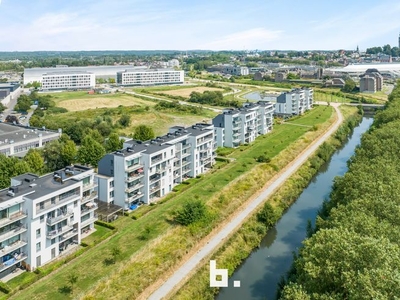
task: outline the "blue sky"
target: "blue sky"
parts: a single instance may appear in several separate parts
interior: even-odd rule
[[[400,29],[400,2],[396,0],[338,0],[334,1],[312,0],[194,0],[190,1],[176,0],[95,0],[0,0],[0,51],[71,50],[179,50],[201,49],[220,50],[288,49],[297,50],[319,49],[323,50],[340,49],[355,49],[358,44],[361,49],[388,44],[396,47]]]

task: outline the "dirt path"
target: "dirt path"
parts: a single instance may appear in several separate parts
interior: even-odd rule
[[[343,117],[338,108],[339,104],[332,104],[337,114],[337,118],[333,124],[317,139],[311,144],[290,163],[270,180],[261,189],[242,205],[224,222],[217,227],[206,237],[201,240],[182,260],[180,264],[146,289],[142,294],[139,299],[148,299],[152,300],[161,299],[165,299],[172,295],[181,287],[212,254],[250,217],[254,211],[286,181],[317,149],[326,140],[335,132],[343,121]]]

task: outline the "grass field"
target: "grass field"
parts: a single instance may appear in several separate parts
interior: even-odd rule
[[[201,237],[208,233],[217,222],[221,222],[252,194],[257,187],[263,184],[267,172],[262,164],[257,163],[254,158],[264,154],[271,158],[279,156],[279,160],[275,162],[278,168],[282,168],[286,161],[296,155],[319,133],[305,127],[284,125],[277,125],[271,134],[258,138],[256,142],[249,146],[238,148],[231,156],[237,160],[219,169],[214,169],[212,174],[207,174],[194,185],[187,190],[179,194],[168,194],[169,200],[158,205],[149,213],[136,220],[127,217],[118,219],[114,224],[119,231],[108,240],[88,251],[55,273],[13,296],[12,299],[70,299],[74,298],[95,299],[136,299],[141,292],[158,278],[170,270],[195,244]],[[187,228],[175,225],[169,220],[173,212],[185,201],[194,198],[198,198],[207,202],[216,214],[217,218],[210,228],[203,229],[199,232],[192,232]],[[328,119],[332,120],[333,109],[329,107],[318,107],[301,118],[306,123],[323,125]],[[69,274],[78,274],[78,280],[71,293],[66,293],[60,288],[65,286]],[[104,263],[115,246],[122,251],[115,265]],[[242,176],[249,173],[253,174],[251,178]],[[147,238],[142,237],[147,233]]]
[[[173,90],[165,91],[158,91],[160,92],[168,95],[175,96],[179,96],[187,98],[189,98],[191,93],[193,92],[197,92],[202,93],[205,91],[217,91],[224,92],[224,90],[220,88],[197,86],[199,87],[194,87],[190,88]]]

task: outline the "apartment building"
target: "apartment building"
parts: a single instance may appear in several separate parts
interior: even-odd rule
[[[124,71],[117,72],[117,83],[122,85],[135,86],[155,85],[168,84],[180,84],[184,83],[184,71],[180,70],[181,71],[170,69],[146,69],[142,70],[138,69],[128,69]]]
[[[382,76],[377,69],[367,69],[365,73],[366,74],[361,75],[360,78],[360,92],[374,93],[382,90],[383,82],[383,78]]]
[[[250,102],[244,103],[243,107],[238,109],[225,109],[222,114],[216,116],[213,120],[215,135],[215,139],[214,148],[221,147],[238,147],[240,144],[251,143],[260,135],[266,134],[272,130],[273,122],[274,105],[268,101],[259,101],[256,103]]]
[[[283,93],[277,97],[277,101],[275,107],[275,115],[283,117],[290,117],[294,115],[301,115],[307,110],[311,109],[313,105],[313,90],[308,88],[302,88],[300,89],[294,89],[288,92]]]
[[[124,149],[105,155],[98,164],[99,200],[117,205],[127,209],[140,202],[149,204],[171,192],[174,186],[189,178],[205,172],[213,163],[213,156],[212,145],[214,139],[212,125],[206,124],[197,124],[187,128],[178,126],[171,127],[166,135],[144,142],[133,140],[124,142]]]
[[[51,72],[43,74],[41,82],[42,84],[42,90],[64,90],[85,89],[89,89],[94,88],[96,83],[95,80],[95,76],[93,73],[76,71],[64,71],[62,72]]]
[[[61,128],[57,131],[48,130],[40,128],[29,128],[19,125],[8,124],[4,123],[0,123],[0,154],[8,156],[17,156],[21,157],[25,155],[31,148],[41,148],[47,143],[51,141],[59,139],[62,133]]]
[[[93,169],[81,166],[71,166],[61,170],[42,176],[28,173],[12,178],[10,187],[0,191],[0,278],[6,276],[18,266],[23,266],[32,271],[56,258],[71,244],[80,244],[82,234],[89,232],[94,228],[93,224],[96,219],[96,212],[97,204],[93,201],[97,198],[95,174]]]

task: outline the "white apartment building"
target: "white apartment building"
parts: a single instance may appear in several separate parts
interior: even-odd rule
[[[213,163],[212,143],[214,139],[212,125],[206,124],[198,124],[186,128],[177,126],[170,128],[167,134],[149,141],[142,142],[133,140],[124,142],[124,149],[105,155],[98,164],[99,200],[117,205],[125,209],[129,208],[140,202],[149,204],[171,192],[174,186],[189,178],[205,172]]]
[[[65,71],[63,72],[51,72],[43,74],[41,82],[42,84],[42,90],[60,90],[83,89],[89,89],[94,88],[96,83],[95,78],[95,74],[87,72],[71,71]]]
[[[4,123],[0,123],[0,154],[8,156],[17,156],[21,157],[25,155],[31,148],[41,148],[47,143],[51,141],[59,139],[62,133],[61,129],[54,131],[36,128],[29,128],[19,125],[8,124]]]
[[[275,108],[275,114],[279,116],[285,117],[289,117],[295,115],[301,115],[307,110],[311,109],[313,104],[313,89],[300,88],[302,89],[294,89],[288,92],[285,92],[278,96]]]
[[[11,187],[0,191],[0,278],[5,276],[18,266],[22,266],[31,271],[57,258],[70,244],[80,244],[82,235],[93,229],[96,218],[96,212],[97,204],[93,201],[97,198],[95,174],[93,169],[80,166],[71,166],[61,170],[42,176],[28,173],[11,178]]]
[[[224,73],[233,75],[240,76],[249,75],[249,68],[244,66],[228,65],[224,65],[223,67],[223,71]]]
[[[184,70],[160,69],[147,69],[145,70],[131,69],[126,71],[117,72],[117,83],[123,85],[141,86],[150,85],[173,84],[182,84],[184,81]]]
[[[272,130],[273,122],[274,105],[267,101],[259,101],[255,104],[250,102],[244,103],[243,107],[239,109],[225,109],[222,114],[216,116],[213,120],[215,135],[215,139],[214,148],[221,147],[238,147],[240,144],[251,143],[260,135],[266,134]]]

